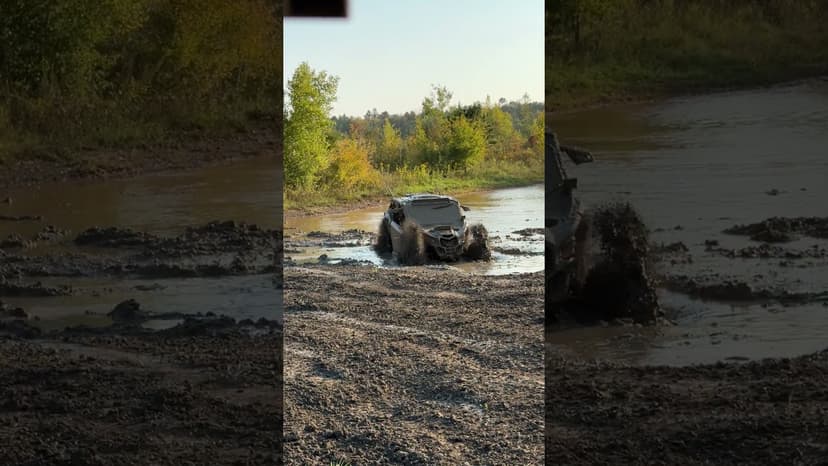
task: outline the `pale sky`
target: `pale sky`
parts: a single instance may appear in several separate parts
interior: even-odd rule
[[[483,102],[488,94],[494,102],[500,97],[518,101],[526,92],[532,101],[543,101],[544,92],[544,0],[348,0],[348,19],[284,18],[284,75],[286,84],[301,61],[307,61],[313,70],[323,70],[340,78],[333,115],[361,116],[374,107],[379,112],[400,113],[420,110],[423,98],[430,94],[432,84],[446,86],[453,94],[452,104]]]

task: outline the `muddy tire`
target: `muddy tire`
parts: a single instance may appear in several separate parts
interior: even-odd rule
[[[422,230],[415,222],[407,221],[402,225],[401,242],[401,250],[397,251],[398,258],[401,264],[406,265],[423,265],[426,261],[427,253]]]
[[[488,242],[488,233],[485,227],[481,224],[477,224],[469,226],[469,241],[465,246],[463,256],[471,260],[482,260],[487,261],[491,259],[491,251]]]
[[[384,218],[380,223],[378,230],[377,240],[374,246],[375,251],[380,254],[384,254],[392,252],[393,248],[389,230]]]

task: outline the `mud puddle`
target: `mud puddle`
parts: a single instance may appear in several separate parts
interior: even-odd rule
[[[460,262],[451,264],[433,263],[432,267],[451,267],[470,273],[489,275],[500,275],[514,273],[529,273],[543,270],[543,186],[530,186],[467,194],[456,196],[460,201],[471,209],[466,215],[469,223],[481,223],[488,229],[492,250],[492,260],[488,262]],[[376,207],[331,214],[289,218],[285,219],[285,255],[295,263],[361,264],[385,267],[399,267],[394,258],[377,255],[372,246],[376,231],[386,206],[382,205]]]
[[[687,364],[801,355],[823,349],[828,337],[828,309],[821,298],[828,289],[824,200],[828,195],[828,186],[822,181],[828,170],[824,149],[828,143],[828,83],[818,80],[766,89],[667,100],[659,103],[618,106],[550,117],[550,123],[561,139],[593,150],[597,162],[579,167],[567,166],[569,173],[579,179],[579,190],[585,207],[616,201],[629,201],[641,214],[655,246],[664,246],[654,270],[662,281],[682,282],[682,286],[659,290],[659,300],[665,313],[676,325],[659,329],[641,329],[633,327],[580,328],[551,332],[547,338],[556,348],[586,357],[620,360],[637,364]]]
[[[101,325],[101,316],[126,299],[134,299],[152,311],[183,314],[210,313],[242,319],[278,318],[278,297],[274,275],[282,234],[273,228],[281,225],[280,210],[281,194],[276,192],[276,170],[271,160],[257,159],[218,168],[84,184],[54,184],[9,192],[9,202],[0,205],[0,300],[22,308],[45,329],[75,324]],[[154,326],[166,326],[167,322],[153,322]]]

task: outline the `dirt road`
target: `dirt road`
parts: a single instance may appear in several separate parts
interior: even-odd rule
[[[279,459],[278,438],[281,420],[281,400],[278,389],[281,365],[276,348],[280,343],[281,333],[253,336],[231,329],[219,337],[204,333],[177,335],[165,332],[127,336],[109,332],[102,336],[65,334],[38,340],[0,339],[0,464],[61,465],[157,465],[210,464],[271,465]]]
[[[12,234],[0,246],[0,464],[79,465],[275,464],[280,456],[281,415],[282,329],[277,313],[281,232],[230,221],[186,228],[179,235],[161,236],[116,227],[88,229],[76,234],[51,226],[32,236]],[[240,319],[249,303],[261,302],[268,319]],[[199,299],[220,286],[230,286],[228,295]],[[221,305],[221,298],[226,301],[218,311],[237,312],[231,317],[216,315],[208,304]],[[111,303],[130,296],[111,310]],[[241,288],[233,283],[259,284]],[[189,287],[196,287],[189,295],[181,292]],[[179,294],[185,302],[175,307]]]
[[[445,269],[420,267],[383,269],[370,266],[317,265],[285,268],[286,333],[285,338],[285,456],[288,464],[326,464],[334,459],[356,464],[542,464],[543,460],[543,277],[541,273],[499,276],[479,276]]]
[[[808,465],[825,464],[828,459],[828,352],[792,359],[685,367],[640,367],[567,360],[549,348],[547,352],[546,433],[547,464],[797,464]]]

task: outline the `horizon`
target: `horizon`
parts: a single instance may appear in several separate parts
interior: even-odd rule
[[[502,97],[508,102],[519,101],[527,94],[532,102],[544,102],[544,12],[542,0],[533,0],[514,5],[496,1],[458,0],[447,5],[434,0],[396,4],[371,0],[351,0],[349,4],[349,17],[345,19],[286,18],[284,29],[284,57],[283,70],[286,84],[300,62],[307,62],[312,69],[339,77],[339,85],[331,116],[361,117],[375,108],[379,113],[400,114],[420,111],[423,99],[431,95],[432,86],[445,86],[453,95],[451,106],[484,103],[488,95],[495,104]],[[420,28],[404,27],[388,18],[404,18],[405,24],[426,25]]]

